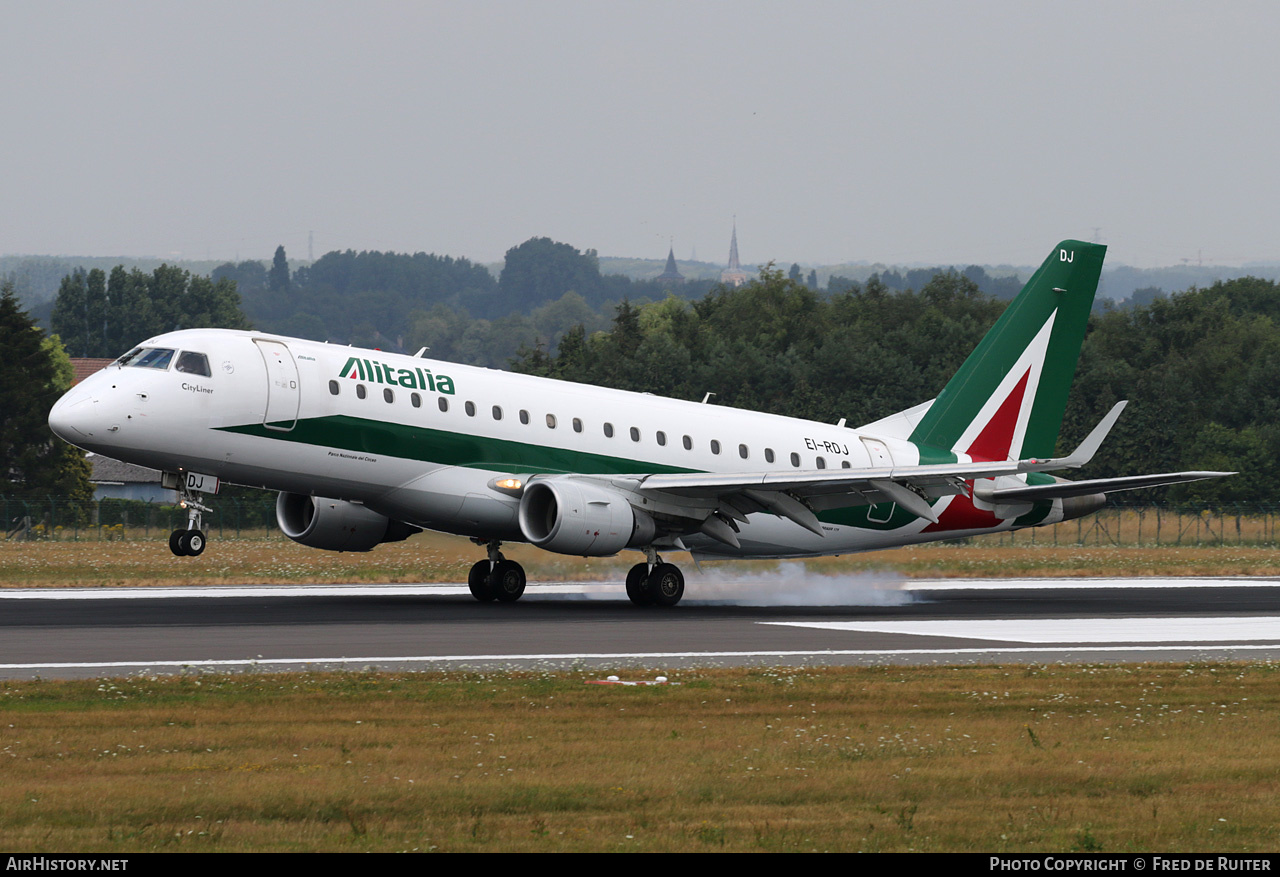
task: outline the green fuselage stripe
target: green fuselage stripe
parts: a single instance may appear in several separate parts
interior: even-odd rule
[[[686,473],[705,471],[628,458],[395,423],[338,415],[298,420],[291,430],[272,429],[260,423],[221,427],[221,431],[293,443],[408,459],[436,464],[516,474],[581,474],[596,475]],[[826,523],[876,530],[898,529],[915,521],[917,517],[896,506],[854,506],[820,512],[817,518]],[[1053,504],[1047,503],[1044,516]]]
[[[685,473],[699,470],[615,456],[507,440],[431,428],[338,415],[298,420],[291,430],[272,429],[260,423],[223,427],[223,431],[309,445],[423,461],[436,464],[523,474],[596,474]]]

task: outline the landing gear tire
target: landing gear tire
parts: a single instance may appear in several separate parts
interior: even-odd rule
[[[187,531],[180,540],[182,546],[185,550],[186,555],[194,557],[201,555],[206,547],[206,540],[205,536],[201,530],[195,529]]]
[[[490,584],[491,564],[489,560],[481,560],[474,564],[469,571],[468,584],[472,596],[477,600],[483,602],[492,601],[497,596]]]
[[[494,565],[489,581],[490,590],[500,602],[513,602],[517,600],[523,595],[526,585],[526,575],[521,565],[516,562],[508,560],[503,560]]]
[[[171,532],[169,539],[169,547],[173,555],[179,557],[186,556],[187,552],[183,545],[184,538],[187,532],[183,530],[175,530]]]
[[[645,590],[654,604],[659,606],[670,607],[675,606],[682,598],[685,586],[684,578],[679,568],[672,564],[666,563],[660,563],[654,566],[647,579]]]
[[[628,572],[626,578],[626,593],[629,599],[637,606],[648,606],[653,605],[653,601],[647,590],[646,585],[650,570],[648,564],[643,562],[635,565]]]

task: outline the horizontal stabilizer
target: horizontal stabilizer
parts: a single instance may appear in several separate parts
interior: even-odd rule
[[[1054,484],[1026,486],[985,491],[976,490],[975,495],[981,500],[1005,502],[1043,500],[1147,488],[1235,475],[1235,472],[1190,471],[1186,472],[1144,475],[1076,481],[1062,481]]]

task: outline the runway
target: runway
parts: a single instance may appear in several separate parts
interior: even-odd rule
[[[626,600],[621,584],[534,583],[516,604],[479,604],[459,585],[390,585],[0,590],[0,678],[89,678],[137,674],[325,669],[564,668],[663,670],[692,666],[1117,662],[1280,658],[1280,578],[937,580],[807,576],[799,565],[775,574],[734,579],[732,572],[690,579],[686,600],[673,609],[638,609]]]

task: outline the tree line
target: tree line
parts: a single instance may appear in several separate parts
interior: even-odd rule
[[[148,273],[117,266],[108,274],[101,269],[73,272],[63,277],[51,316],[52,329],[70,355],[78,357],[116,357],[148,337],[177,329],[197,327],[248,328],[250,323],[240,309],[240,298],[234,282],[196,275],[178,267],[163,265]]]
[[[889,281],[920,284],[899,289],[879,274],[818,289],[813,277],[768,266],[751,282],[737,289],[710,283],[672,288],[600,274],[595,253],[538,238],[510,250],[500,277],[462,258],[384,253],[329,253],[309,267],[291,271],[282,248],[271,265],[229,262],[204,278],[167,265],[153,270],[76,271],[63,277],[52,325],[70,354],[115,357],[149,335],[187,326],[245,327],[412,352],[425,345],[436,358],[696,400],[711,392],[716,403],[823,421],[868,422],[934,397],[1002,311],[1005,303],[982,289],[972,270],[899,275]],[[1280,492],[1280,296],[1271,280],[1241,278],[1169,295],[1149,295],[1093,315],[1063,427],[1061,450],[1072,448],[1119,398],[1131,403],[1087,475],[1104,476],[1189,469],[1240,470],[1240,477],[1169,489],[1158,496],[1220,502],[1273,500]],[[10,388],[0,395],[4,411],[42,406]],[[32,421],[24,427],[42,443],[48,429]],[[57,344],[45,338],[46,354],[58,358]]]
[[[936,274],[918,290],[892,291],[877,278],[826,296],[770,267],[753,282],[737,289],[721,288],[695,303],[671,299],[637,308],[624,302],[608,332],[570,331],[554,353],[540,348],[525,351],[513,368],[526,373],[696,400],[714,392],[714,403],[827,422],[867,423],[935,397],[1003,310],[1005,304],[982,293],[971,279],[953,272]],[[1274,501],[1280,491],[1280,292],[1273,281],[1243,277],[1092,317],[1058,446],[1067,454],[1121,398],[1131,402],[1093,465],[1073,477],[1101,477],[1192,469],[1239,471],[1240,476],[1120,496],[1228,503]]]
[[[533,345],[538,338],[554,343],[562,332],[578,322],[607,325],[608,316],[595,320],[592,314],[609,313],[618,301],[659,299],[674,288],[687,297],[705,294],[715,284],[705,280],[678,287],[601,273],[597,252],[542,238],[534,238],[508,250],[497,279],[483,266],[466,259],[422,253],[334,251],[290,273],[284,248],[278,248],[269,271],[261,262],[224,263],[213,270],[213,279],[234,281],[242,296],[245,313],[257,328],[292,336],[410,352],[427,345],[439,356],[487,366],[502,366],[521,345]]]

